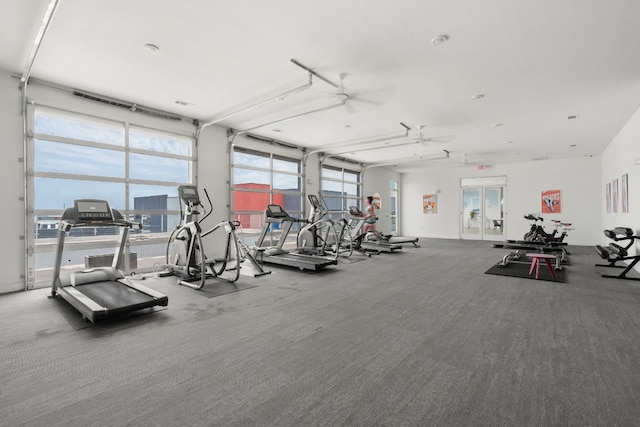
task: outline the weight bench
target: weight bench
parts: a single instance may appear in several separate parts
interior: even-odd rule
[[[609,262],[609,264],[595,264],[597,266],[625,268],[619,275],[612,275],[602,274],[602,277],[635,280],[640,281],[640,277],[627,277],[627,273],[631,271],[640,260],[640,255],[629,255],[628,250],[635,242],[639,237],[634,235],[632,229],[623,227],[617,227],[612,230],[604,230],[604,234],[615,241],[622,241],[629,240],[629,243],[624,247],[615,243],[611,242],[607,248],[600,245],[596,245],[596,250],[599,256]],[[617,265],[616,262],[632,261],[627,265]]]
[[[615,242],[628,241],[625,247],[615,243],[611,243],[606,247],[599,245],[595,246],[596,251],[600,257],[608,262],[608,264],[594,264],[597,266],[623,268],[627,265],[617,265],[617,261],[622,261],[628,256],[628,250],[635,242],[636,237],[632,229],[624,227],[617,227],[612,230],[604,230],[603,233]]]

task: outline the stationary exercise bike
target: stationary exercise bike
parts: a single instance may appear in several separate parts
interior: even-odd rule
[[[534,221],[531,225],[530,229],[523,237],[524,241],[530,242],[553,243],[561,243],[567,235],[567,233],[570,229],[571,223],[564,223],[557,220],[552,220],[554,223],[554,231],[550,234],[545,231],[541,224],[544,219],[540,217],[532,214],[528,214],[523,217],[529,220]],[[558,235],[558,230],[562,230],[560,235]]]
[[[201,223],[210,215],[213,210],[212,202],[206,190],[204,190],[209,206],[208,212],[201,202],[197,187],[193,185],[180,185],[178,189],[179,197],[185,208],[181,223],[171,234],[166,249],[166,265],[169,272],[179,277],[179,284],[199,290],[203,288],[208,278],[216,278],[230,282],[234,282],[239,279],[241,263],[241,245],[235,233],[236,226],[233,221],[222,221],[207,231],[202,231]],[[224,251],[221,258],[208,259],[204,251],[203,238],[214,233],[223,237]],[[203,215],[202,219],[198,219],[199,215]]]

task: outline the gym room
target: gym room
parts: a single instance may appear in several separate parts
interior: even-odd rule
[[[0,292],[0,426],[497,426],[640,426],[640,226],[640,108],[640,2],[621,0],[521,0],[275,1],[26,0],[3,3],[0,21],[0,98],[3,196]]]

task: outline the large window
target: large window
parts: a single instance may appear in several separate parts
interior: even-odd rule
[[[143,225],[143,229],[132,233],[129,246],[135,260],[131,266],[139,269],[163,262],[167,234],[180,222],[177,185],[193,182],[195,160],[193,137],[149,128],[130,123],[108,120],[36,105],[33,114],[33,143],[31,147],[33,162],[33,175],[28,185],[33,188],[34,224],[33,240],[35,251],[35,285],[49,285],[54,257],[58,223],[64,209],[73,206],[74,200],[83,198],[104,199],[127,218]],[[68,240],[71,250],[65,249],[64,267],[87,266],[91,257],[109,256],[119,230],[107,228],[88,237],[86,231],[72,230]]]
[[[233,217],[240,222],[242,228],[239,234],[248,242],[252,236],[257,236],[264,225],[265,215],[265,209],[268,204],[279,204],[290,216],[301,217],[303,209],[302,166],[301,160],[273,154],[245,149],[240,147],[234,147],[232,167],[233,173]]]
[[[362,192],[359,172],[331,166],[323,165],[321,173],[322,175],[322,196],[330,212],[331,217],[335,219],[344,217],[348,217],[349,206],[354,206],[361,207]]]

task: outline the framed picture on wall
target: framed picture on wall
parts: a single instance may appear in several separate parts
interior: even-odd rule
[[[561,190],[548,190],[541,193],[541,213],[562,213]]]
[[[618,210],[618,179],[614,179],[612,183],[612,212],[617,214]]]
[[[621,180],[621,211],[624,213],[628,213],[628,174],[623,174]]]
[[[424,194],[423,197],[423,213],[437,213],[437,195],[435,194]]]
[[[611,191],[611,183],[606,183],[605,196],[606,207],[606,211],[607,213],[611,213],[611,196],[612,198]]]

